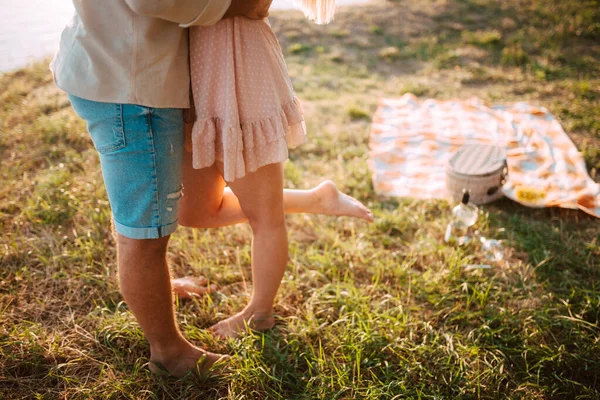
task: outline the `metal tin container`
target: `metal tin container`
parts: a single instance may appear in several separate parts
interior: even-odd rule
[[[478,144],[464,146],[452,155],[446,167],[446,185],[448,192],[455,202],[460,201],[464,189],[469,190],[471,194],[470,200],[476,204],[485,204],[498,199],[503,196],[502,187],[506,180],[508,171],[506,157],[506,151],[504,147],[493,145],[486,145]]]

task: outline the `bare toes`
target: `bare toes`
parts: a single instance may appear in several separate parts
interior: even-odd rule
[[[185,276],[185,277],[174,279],[173,278],[172,283],[176,283],[182,285],[189,285],[206,286],[208,282],[208,280],[203,276]]]
[[[271,329],[274,325],[276,323],[272,314],[260,315],[244,314],[240,313],[235,315],[212,326],[210,329],[215,335],[221,338],[237,338],[249,329],[261,332]]]
[[[183,278],[173,279],[171,282],[173,292],[180,298],[184,299],[196,296],[201,296],[216,291],[217,287],[215,284],[209,285],[211,286],[206,286],[208,282],[206,278],[202,277],[185,277]]]

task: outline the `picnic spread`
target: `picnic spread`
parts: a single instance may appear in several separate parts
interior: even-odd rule
[[[507,170],[500,189],[505,196],[528,207],[557,207],[579,209],[600,219],[600,186],[588,174],[584,159],[558,121],[547,109],[524,102],[490,105],[477,98],[447,101],[430,99],[422,100],[411,94],[406,94],[400,98],[381,100],[373,120],[369,142],[370,149],[369,166],[373,174],[374,189],[378,194],[396,197],[410,197],[419,199],[450,198],[447,186],[447,169],[452,156],[465,146],[478,145],[496,146],[505,149]]]

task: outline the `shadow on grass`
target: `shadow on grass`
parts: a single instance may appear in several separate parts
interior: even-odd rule
[[[600,354],[598,344],[600,336],[600,300],[598,284],[600,280],[600,226],[597,219],[576,210],[554,209],[529,209],[505,199],[493,204],[490,217],[492,226],[496,228],[504,228],[506,240],[515,248],[526,253],[526,260],[533,269],[533,277],[540,287],[539,297],[530,301],[534,306],[524,324],[514,320],[514,327],[520,327],[522,331],[513,337],[517,342],[504,343],[504,351],[515,367],[513,371],[527,381],[535,374],[538,383],[549,388],[547,395],[553,398],[574,398],[581,396],[599,395]]]

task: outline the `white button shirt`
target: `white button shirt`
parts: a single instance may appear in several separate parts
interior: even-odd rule
[[[158,108],[189,108],[189,56],[187,27],[195,25],[210,25],[219,21],[230,6],[231,0],[73,0],[76,12],[73,18],[62,33],[59,49],[50,66],[57,86],[68,93],[89,100],[112,103],[134,104]]]

